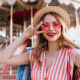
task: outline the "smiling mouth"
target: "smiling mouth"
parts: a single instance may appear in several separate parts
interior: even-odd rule
[[[55,33],[51,32],[53,33],[48,33],[46,34],[50,37],[53,37],[57,34]]]

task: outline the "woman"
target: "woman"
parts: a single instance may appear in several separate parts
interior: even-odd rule
[[[79,67],[80,67],[80,55],[78,54],[79,52],[78,50],[73,47],[75,47],[75,43],[74,43],[67,38],[66,36],[66,32],[69,27],[70,29],[70,21],[69,16],[66,11],[59,7],[55,6],[50,6],[39,10],[35,15],[33,24],[34,28],[30,27],[27,28],[24,32],[22,36],[18,38],[4,50],[2,54],[0,54],[0,63],[2,64],[17,65],[21,65],[30,63],[31,65],[31,74],[32,80],[72,80],[73,70],[74,64]],[[33,35],[37,35],[37,45],[34,50],[31,50],[27,52],[24,54],[19,55],[15,56],[13,54],[18,47],[27,39]]]

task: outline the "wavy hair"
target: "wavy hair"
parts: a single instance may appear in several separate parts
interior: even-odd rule
[[[39,34],[37,37],[37,44],[34,50],[33,55],[33,60],[37,60],[35,61],[40,65],[41,65],[40,58],[41,55],[44,49],[46,50],[50,49],[48,47],[48,41],[44,38],[43,34]],[[64,21],[59,15],[52,12],[50,12],[45,14],[41,17],[40,21],[43,21],[44,17],[49,14],[55,16],[55,17],[61,24],[61,36],[59,37],[59,41],[60,47],[59,45],[60,48],[67,47],[67,48],[74,47],[71,43],[71,46],[70,43],[65,40],[67,39],[64,38],[62,33],[64,29],[67,30],[67,27]],[[40,30],[40,29],[39,28],[39,30]]]

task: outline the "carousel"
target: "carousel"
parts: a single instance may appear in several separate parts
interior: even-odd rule
[[[25,29],[26,28],[30,25],[33,25],[33,18],[36,12],[40,9],[46,6],[55,6],[53,5],[59,6],[65,9],[69,14],[71,21],[71,27],[68,31],[67,29],[66,35],[69,39],[73,41],[78,45],[80,45],[80,23],[79,25],[80,19],[80,0],[0,0],[0,52],[6,47],[14,41],[16,37],[17,37],[21,36],[23,32]],[[29,44],[29,46],[35,47],[36,45],[36,36],[32,36],[34,37],[30,37],[29,40],[28,40],[16,50],[15,55],[21,54],[25,49],[28,44]],[[7,73],[8,69],[9,71],[9,75],[13,75],[13,68],[8,65],[4,65],[6,66],[3,68],[2,68],[3,66],[2,64],[0,68],[3,69],[3,71],[1,73],[2,75]],[[15,74],[14,79],[15,80],[16,76]],[[9,79],[11,80],[11,78]]]

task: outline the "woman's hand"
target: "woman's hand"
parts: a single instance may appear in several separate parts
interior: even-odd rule
[[[35,28],[30,25],[23,33],[23,35],[22,35],[24,39],[26,39],[35,35],[37,35],[43,33],[45,31],[38,31],[41,26],[43,22],[40,22]]]
[[[6,48],[0,55],[0,64],[5,64],[14,65],[18,65],[26,63],[26,60],[28,64],[29,61],[27,53],[25,56],[24,54],[17,56],[18,55],[14,56],[14,53],[16,50],[24,41],[25,40],[34,35],[37,35],[44,32],[45,31],[38,31],[43,22],[39,22],[41,23],[39,24],[34,28],[31,27],[31,26],[26,29],[23,33],[22,36],[21,36],[17,38],[8,46]]]

